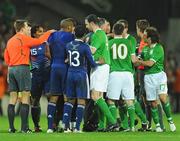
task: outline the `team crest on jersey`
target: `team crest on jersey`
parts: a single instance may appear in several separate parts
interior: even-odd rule
[[[42,47],[39,47],[38,50],[42,50]]]

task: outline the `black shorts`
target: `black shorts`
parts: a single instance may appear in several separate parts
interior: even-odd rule
[[[8,68],[8,72],[9,86],[9,90],[10,92],[14,91],[19,92],[26,91],[30,91],[31,87],[31,80],[30,69],[28,65],[20,65],[18,66],[13,66]]]

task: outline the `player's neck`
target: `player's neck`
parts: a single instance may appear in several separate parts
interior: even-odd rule
[[[95,25],[93,28],[93,32],[97,32],[95,31],[100,30],[102,29],[100,27]]]
[[[123,37],[122,35],[114,35],[114,39],[120,38],[124,38]]]

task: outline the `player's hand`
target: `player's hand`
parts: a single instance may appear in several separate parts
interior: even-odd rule
[[[99,64],[105,64],[105,62],[104,58],[99,58],[98,63]]]
[[[90,46],[90,49],[93,55],[96,51],[96,48],[92,46]]]

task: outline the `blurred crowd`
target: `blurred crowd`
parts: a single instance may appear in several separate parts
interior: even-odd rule
[[[1,0],[0,3],[0,115],[3,115],[2,108],[2,104],[1,106],[2,100],[2,99],[5,93],[7,93],[7,67],[4,62],[3,55],[7,40],[12,36],[14,31],[13,30],[12,25],[16,15],[16,9],[14,5],[11,1],[12,0]]]
[[[14,4],[13,4],[11,0],[1,0],[0,3],[0,115],[3,115],[1,106],[2,99],[5,93],[9,93],[7,91],[8,86],[7,85],[7,67],[4,62],[3,56],[4,48],[5,50],[7,40],[14,34],[14,29],[12,28],[13,22],[16,17],[16,8]],[[177,54],[174,53],[176,52],[169,51],[167,52],[166,61],[166,70],[168,77],[168,86],[169,90],[170,100],[172,104],[172,108],[173,112],[177,113],[180,112],[180,64],[178,64],[177,58]]]

